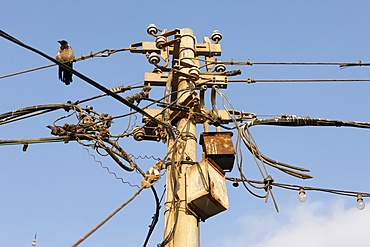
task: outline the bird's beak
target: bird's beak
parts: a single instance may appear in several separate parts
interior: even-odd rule
[[[63,43],[60,41],[56,41],[61,44]]]

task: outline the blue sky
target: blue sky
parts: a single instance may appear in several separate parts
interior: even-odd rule
[[[66,39],[71,44],[76,56],[105,49],[127,48],[132,43],[154,40],[146,32],[147,25],[154,23],[161,29],[192,28],[199,43],[216,28],[223,34],[221,60],[250,61],[300,61],[345,62],[370,61],[368,17],[370,5],[367,1],[186,1],[142,1],[138,2],[110,1],[42,1],[26,2],[4,0],[2,4],[1,29],[28,44],[54,57],[59,45],[56,40]],[[0,182],[0,239],[4,246],[30,246],[36,231],[38,235],[37,246],[70,246],[133,194],[137,190],[111,177],[78,143],[31,144],[25,153],[20,146],[0,146]],[[228,184],[230,209],[201,223],[201,246],[289,246],[353,246],[367,243],[370,218],[369,208],[359,212],[355,207],[356,199],[308,191],[308,201],[303,204],[298,201],[296,192],[273,188],[281,212],[276,214],[272,203],[254,197],[241,187],[235,188]],[[299,181],[269,167],[269,172],[277,182],[319,187],[369,192],[370,155],[368,151],[370,132],[365,129],[322,127],[291,128],[258,126],[250,129],[261,151],[274,159],[310,169],[314,178],[308,181]],[[369,83],[258,83],[254,84],[234,83],[222,92],[229,97],[235,109],[267,115],[291,114],[341,120],[370,121]],[[1,113],[32,105],[60,103],[82,99],[101,93],[78,78],[68,87],[58,80],[56,67],[0,80],[1,89],[0,106]],[[149,190],[145,190],[130,204],[80,246],[141,246],[155,210],[153,196]],[[107,58],[93,58],[75,64],[75,69],[109,88],[142,82],[144,73],[153,69],[144,56],[122,51]],[[254,65],[250,67],[229,67],[243,70],[240,79],[250,77],[257,79],[307,79],[370,78],[368,66],[341,69],[337,66],[280,66]],[[49,64],[47,60],[4,39],[0,39],[0,76],[11,73]],[[53,113],[0,126],[0,139],[34,138],[51,136],[46,126],[67,113],[59,111]],[[163,143],[138,143],[129,137],[121,141],[121,146],[130,154],[163,158],[167,149]],[[128,113],[127,107],[110,98],[104,98],[89,103],[98,111],[116,115]],[[114,162],[91,151],[97,159],[127,181],[140,184],[140,174],[123,172]],[[249,179],[261,179],[250,155],[245,148],[243,153],[244,169]],[[155,246],[163,239],[163,210],[159,222],[148,246]],[[138,165],[145,171],[155,163],[153,159],[137,159]],[[118,133],[127,127],[127,121],[117,119],[112,130]],[[163,88],[154,88],[150,95],[154,98],[163,95]],[[164,177],[155,185],[159,193],[163,193]],[[236,169],[229,176],[238,176]]]

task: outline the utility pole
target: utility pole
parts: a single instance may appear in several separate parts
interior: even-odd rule
[[[176,134],[169,134],[173,130],[165,129],[144,116],[143,120],[144,126],[135,128],[133,136],[137,140],[166,141],[168,136],[167,154],[163,164],[156,164],[153,170],[166,169],[166,198],[164,210],[164,241],[158,246],[165,247],[200,247],[200,222],[229,208],[228,203],[225,178],[225,171],[231,171],[235,154],[229,132],[208,132],[208,121],[213,118],[215,123],[228,117],[227,111],[217,111],[215,104],[215,88],[227,88],[227,83],[230,72],[225,72],[225,66],[214,66],[214,57],[221,55],[221,47],[218,43],[222,36],[216,29],[210,38],[204,37],[204,43],[197,43],[191,28],[177,29],[171,31],[163,30],[159,35],[157,26],[150,24],[146,32],[155,37],[155,42],[143,42],[132,44],[129,49],[133,53],[146,54],[149,62],[155,66],[154,71],[145,73],[144,83],[149,86],[165,86],[164,100],[161,104],[164,109],[145,109],[146,113],[169,126],[176,126]],[[204,95],[207,88],[212,88],[212,102],[214,110],[205,110]],[[196,149],[198,140],[203,148],[202,160],[197,163]],[[204,124],[205,131],[198,137],[196,131],[196,124]],[[200,72],[199,56],[204,56],[205,66],[206,71]],[[160,65],[161,58],[165,61],[164,65]],[[170,55],[173,59],[170,64]],[[215,71],[210,70],[215,67]],[[200,95],[196,92],[200,90]]]
[[[186,200],[186,174],[189,169],[196,160],[196,124],[194,119],[190,116],[185,116],[178,121],[177,126],[178,134],[180,137],[174,147],[174,153],[171,164],[167,166],[166,179],[166,188],[167,192],[165,206],[165,222],[164,239],[169,238],[169,242],[164,246],[169,247],[181,247],[188,246],[199,247],[199,224],[198,219],[187,211]],[[195,49],[194,51],[195,38],[191,29],[185,28],[180,31],[181,38],[180,41],[179,60],[192,66],[194,66]],[[178,80],[177,92],[178,104],[182,104],[190,95],[190,91],[185,90],[196,86],[188,78],[180,76]],[[188,73],[189,68],[182,67],[179,73]],[[170,141],[169,148],[173,145]]]

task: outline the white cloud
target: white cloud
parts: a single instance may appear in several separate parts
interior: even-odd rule
[[[229,236],[228,239],[224,239],[225,246],[229,246],[231,241],[234,247],[250,246],[253,247],[277,247],[281,246],[288,247],[313,247],[328,247],[333,246],[337,247],[358,246],[367,246],[370,242],[370,210],[369,206],[362,211],[357,210],[354,204],[352,208],[345,208],[343,200],[337,200],[329,203],[327,202],[306,203],[299,205],[295,204],[295,208],[288,209],[286,205],[280,214],[270,212],[266,215],[249,214],[240,218],[236,224],[239,226],[236,236]]]

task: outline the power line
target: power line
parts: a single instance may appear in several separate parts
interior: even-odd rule
[[[66,142],[70,141],[70,137],[69,136],[65,136],[63,137],[55,137],[37,138],[32,138],[20,139],[16,139],[0,140],[0,146],[11,145],[17,145],[34,144],[45,143],[62,142]]]
[[[14,76],[22,74],[31,72],[47,68],[52,67],[57,65],[55,64],[51,64],[49,65],[43,66],[35,68],[22,71],[13,73],[12,74],[8,74],[6,75],[0,76],[0,79],[4,79],[5,78]]]
[[[94,52],[90,52],[90,54],[86,56],[82,54],[81,57],[77,58],[74,59],[73,62],[76,62],[88,59],[88,58],[99,57],[107,57],[117,52],[127,51],[131,49],[129,48],[123,48],[116,50],[106,49],[93,53]],[[5,78],[14,76],[18,75],[35,71],[51,67],[58,65],[56,64],[49,64],[51,65],[47,65],[30,69],[1,76],[0,75],[0,79],[4,79]]]
[[[272,182],[270,185],[282,188],[282,189],[286,189],[299,191],[301,188],[307,191],[315,191],[324,192],[328,193],[341,195],[345,196],[356,197],[360,194],[364,197],[370,197],[370,193],[366,192],[356,191],[343,190],[333,189],[323,188],[317,187],[307,186],[292,184],[288,184]],[[253,184],[264,185],[265,185],[265,181],[255,180],[248,180],[232,177],[226,177],[227,180],[237,183],[244,181],[246,181]],[[265,187],[261,187],[262,190]],[[236,184],[233,186],[237,186]]]
[[[366,128],[370,128],[370,122],[347,121],[335,120],[319,118],[312,118],[307,116],[287,115],[283,115],[268,119],[254,119],[247,124],[248,127],[260,125],[283,126],[295,127],[298,126],[326,126],[345,127]]]
[[[97,230],[108,221],[123,208],[136,198],[136,196],[140,194],[141,192],[145,187],[140,187],[133,195],[133,196],[126,201],[115,210],[97,225],[81,238],[72,245],[71,247],[76,247]]]
[[[200,59],[197,60],[203,61],[208,65],[215,64],[215,65],[219,64],[228,65],[245,65],[249,66],[256,65],[327,65],[331,66],[334,65],[338,65],[340,68],[358,66],[369,66],[370,62],[362,62],[362,59],[357,62],[301,62],[297,61],[297,62],[292,61],[294,62],[275,61],[277,62],[269,61],[260,61],[254,62],[249,59],[246,61],[234,61],[234,58],[229,61],[212,61],[210,62],[206,60]]]
[[[246,83],[250,84],[255,83],[310,83],[312,82],[317,83],[338,82],[370,82],[370,78],[361,78],[355,79],[357,78],[351,79],[258,79],[248,78],[246,79],[238,79],[228,80],[228,82],[235,83]]]

